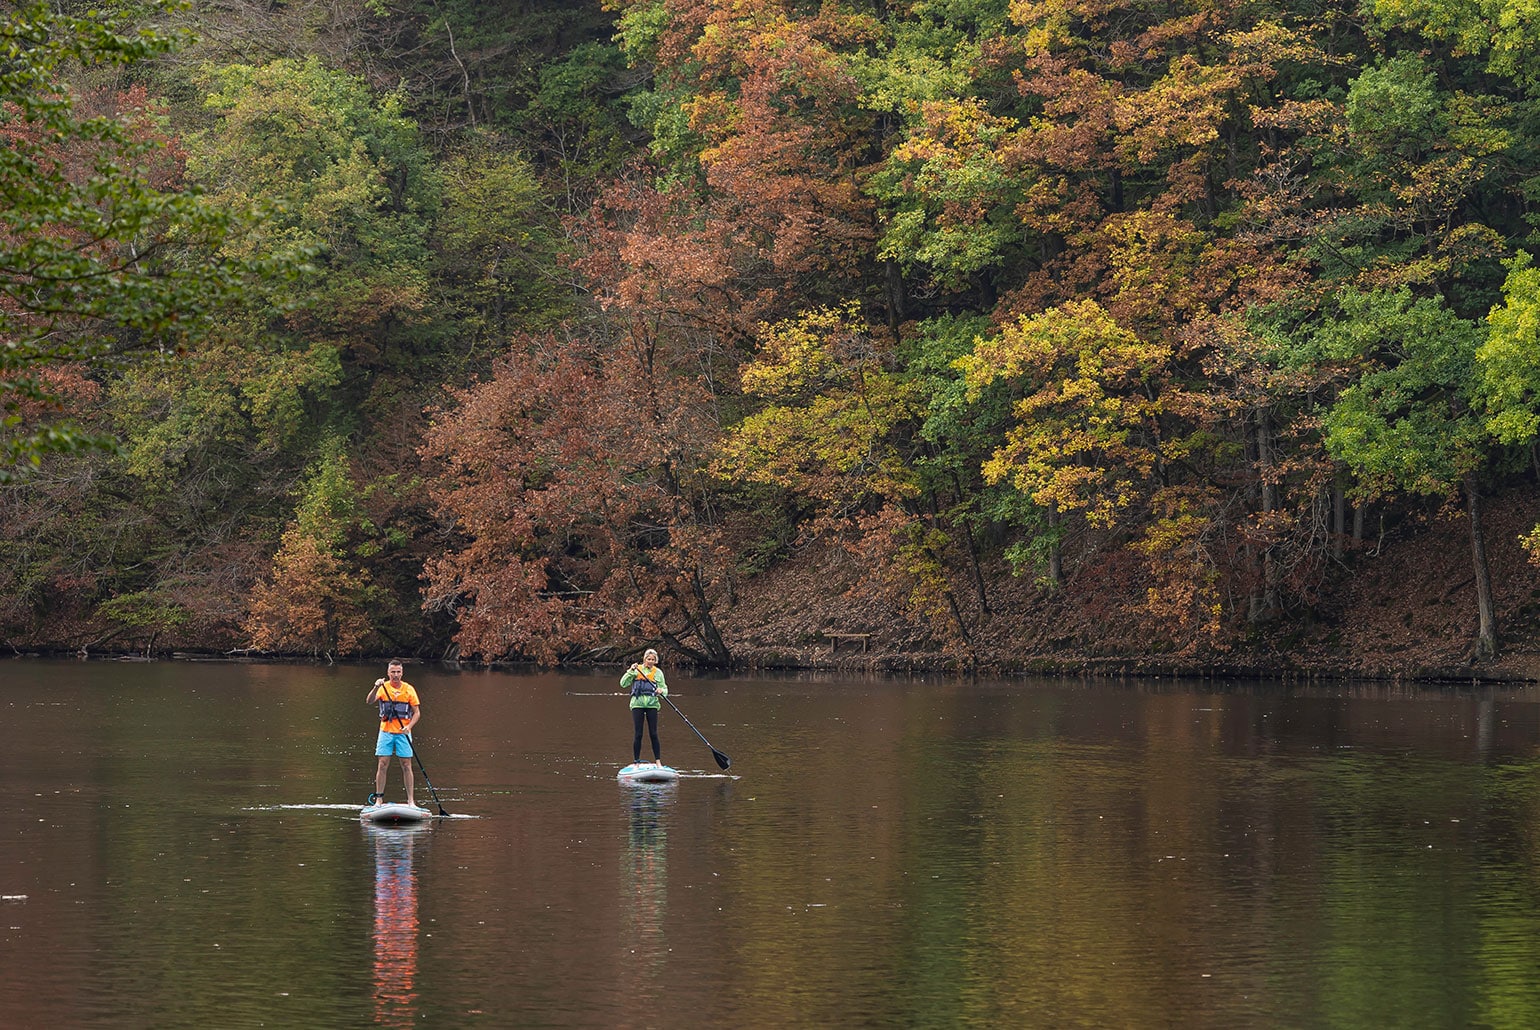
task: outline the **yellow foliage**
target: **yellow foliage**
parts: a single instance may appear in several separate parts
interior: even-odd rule
[[[1531,563],[1540,565],[1540,525],[1537,525],[1531,532],[1520,537],[1520,541],[1528,555]]]
[[[977,402],[985,388],[1000,381],[1018,385],[1026,393],[1015,405],[1016,423],[981,471],[990,484],[1009,482],[1043,508],[1055,504],[1061,512],[1080,511],[1091,523],[1110,527],[1138,496],[1141,482],[1159,461],[1158,439],[1150,432],[1162,408],[1154,377],[1170,359],[1170,347],[1142,339],[1121,326],[1095,302],[1080,300],[1019,321],[992,340],[978,340],[972,353],[957,360],[971,399]]]
[[[713,468],[718,475],[781,487],[835,508],[868,496],[895,498],[913,496],[917,490],[914,475],[891,443],[897,425],[920,416],[923,400],[920,385],[896,377],[885,368],[888,348],[874,339],[852,305],[841,309],[820,309],[761,328],[759,354],[742,372],[743,390],[772,403],[744,419],[726,435]]]
[[[769,398],[799,394],[848,377],[859,370],[840,364],[836,350],[849,351],[856,338],[865,335],[865,327],[860,324],[854,304],[841,309],[819,309],[779,323],[761,325],[758,357],[741,371],[741,386],[748,395]]]
[[[1144,556],[1153,585],[1147,588],[1143,613],[1190,654],[1201,642],[1216,647],[1221,639],[1223,605],[1219,595],[1219,573],[1205,542],[1213,521],[1214,497],[1201,488],[1159,490],[1150,502],[1155,516],[1146,525],[1144,533],[1132,546]]]

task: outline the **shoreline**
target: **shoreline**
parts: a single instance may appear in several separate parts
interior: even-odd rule
[[[1540,673],[1496,663],[1490,668],[1421,666],[1369,669],[1295,665],[1284,667],[1245,663],[1166,663],[1139,657],[1104,657],[1063,660],[1037,658],[1014,661],[966,662],[948,655],[875,653],[858,656],[759,655],[761,660],[736,662],[728,668],[703,667],[679,660],[666,663],[695,675],[796,674],[854,674],[897,678],[918,675],[971,679],[1028,679],[1039,677],[1121,680],[1243,681],[1284,685],[1303,683],[1357,683],[1412,684],[1424,686],[1522,686],[1540,682]],[[390,655],[365,655],[340,659],[291,654],[182,649],[161,652],[7,647],[6,659],[148,662],[168,661],[244,664],[299,665],[368,665],[386,660]],[[596,670],[624,667],[624,661],[592,661],[545,667],[533,662],[441,659],[407,656],[413,664],[458,669]]]

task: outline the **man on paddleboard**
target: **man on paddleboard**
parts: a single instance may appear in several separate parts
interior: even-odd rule
[[[658,653],[650,647],[644,654],[642,662],[632,664],[619,681],[622,689],[630,692],[630,707],[634,725],[633,762],[640,762],[642,734],[644,720],[649,731],[651,747],[655,763],[661,762],[659,737],[657,729],[660,699],[668,694],[663,672],[657,665]]]
[[[402,679],[403,665],[400,659],[392,659],[387,666],[387,679],[377,679],[365,702],[379,705],[380,724],[375,753],[378,759],[374,793],[370,797],[370,804],[383,803],[389,763],[391,756],[399,757],[408,805],[415,806],[414,781],[411,760],[413,754],[410,733],[420,717],[420,702],[414,687]]]

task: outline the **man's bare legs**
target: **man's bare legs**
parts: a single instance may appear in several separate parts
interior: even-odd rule
[[[405,791],[408,805],[415,806],[414,777],[410,758],[400,758]],[[380,756],[378,760],[375,784],[377,798],[383,802],[388,771],[389,756]]]

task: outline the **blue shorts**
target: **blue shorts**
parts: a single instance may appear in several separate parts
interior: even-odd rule
[[[394,756],[405,758],[411,757],[413,753],[409,734],[388,732],[381,730],[378,735],[375,755],[383,757]]]

